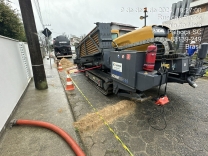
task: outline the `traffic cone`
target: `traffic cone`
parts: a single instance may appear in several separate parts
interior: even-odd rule
[[[67,75],[67,80],[65,81],[67,81],[66,85],[65,90],[74,90],[75,87],[74,86],[70,77]]]
[[[58,71],[60,72],[64,71],[63,70],[62,66],[60,62],[58,62]]]

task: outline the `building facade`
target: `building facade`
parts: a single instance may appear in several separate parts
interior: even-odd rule
[[[168,27],[172,30],[173,36],[173,38],[172,38],[175,42],[176,49],[180,52],[185,52],[186,49],[192,40],[196,42],[196,46],[200,46],[201,43],[208,43],[208,0],[183,0],[172,4],[172,11],[170,16],[170,20],[168,21],[163,22],[163,25]]]
[[[114,30],[118,30],[119,32],[119,36],[121,36],[136,29],[138,27],[128,24],[119,23],[115,22],[111,22],[110,25],[111,25],[111,29]]]

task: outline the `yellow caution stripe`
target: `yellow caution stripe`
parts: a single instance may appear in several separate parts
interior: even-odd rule
[[[119,141],[124,149],[128,152],[130,156],[134,156],[127,146],[126,146],[116,133],[114,131],[106,121],[99,113],[98,111],[92,104],[81,90],[77,85],[73,79],[71,78],[72,81],[76,87],[85,99],[90,106],[92,107],[95,112],[100,118],[107,127],[113,134],[115,138]]]

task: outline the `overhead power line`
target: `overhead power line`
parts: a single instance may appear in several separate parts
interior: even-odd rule
[[[40,15],[42,23],[43,23],[43,20],[40,7],[39,0],[36,0],[37,2]]]
[[[44,30],[44,26],[41,12],[39,2],[38,0],[34,0],[35,7],[39,17],[41,24]]]

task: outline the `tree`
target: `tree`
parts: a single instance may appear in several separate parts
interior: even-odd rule
[[[11,9],[13,8],[9,5],[10,4],[3,1],[5,0],[0,0],[0,35],[15,39],[21,41],[26,41],[26,38],[24,30],[23,24],[18,13],[17,13],[16,9]]]

